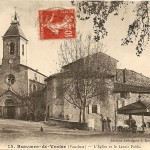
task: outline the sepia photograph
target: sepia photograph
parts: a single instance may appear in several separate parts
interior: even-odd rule
[[[150,60],[150,1],[111,1],[99,0],[95,1],[89,0],[30,0],[0,0],[0,61],[0,150],[106,150],[149,150],[150,142],[150,72],[149,68]]]

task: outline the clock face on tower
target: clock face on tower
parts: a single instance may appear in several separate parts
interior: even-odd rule
[[[15,80],[15,76],[12,74],[10,74],[6,76],[6,82],[10,87],[13,83],[14,85]]]
[[[10,63],[8,64],[12,64],[13,62],[13,60],[11,58],[8,62]]]

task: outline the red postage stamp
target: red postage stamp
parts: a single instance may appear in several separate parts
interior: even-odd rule
[[[40,38],[41,40],[48,39],[62,39],[75,38],[76,36],[76,29],[75,14],[75,10],[73,9],[51,9],[47,10],[40,10],[39,13],[40,32]]]

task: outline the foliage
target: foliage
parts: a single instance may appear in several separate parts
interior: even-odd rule
[[[127,11],[127,8],[134,4],[135,7],[132,13],[135,13],[135,17],[136,16],[131,25],[129,25],[127,34],[126,38],[122,39],[122,45],[128,45],[129,43],[133,43],[134,40],[137,40],[136,48],[136,52],[137,56],[141,56],[140,55],[144,49],[146,44],[148,43],[150,37],[150,33],[149,14],[149,2],[147,1],[132,2],[126,1],[72,1],[72,3],[77,9],[77,17],[81,20],[86,20],[92,18],[93,20],[93,31],[95,35],[94,39],[96,40],[94,41],[98,41],[102,39],[106,36],[108,35],[107,28],[106,30],[105,24],[107,21],[109,16],[113,14],[114,16],[118,16],[119,12],[119,10],[124,9],[124,11]],[[124,21],[124,17],[120,20]]]

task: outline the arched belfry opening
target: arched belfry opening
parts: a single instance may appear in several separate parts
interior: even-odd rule
[[[12,41],[10,44],[10,54],[13,55],[15,51],[15,45]]]

